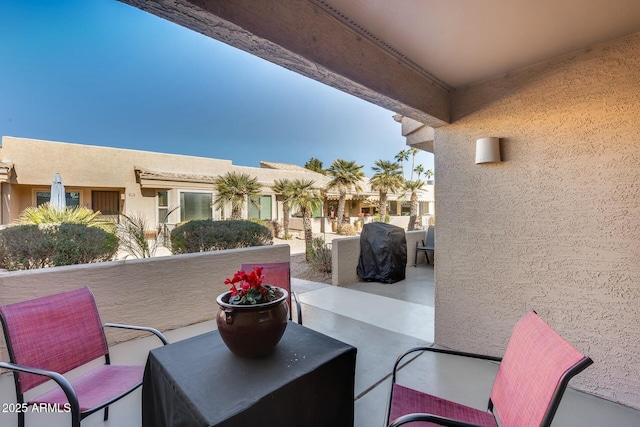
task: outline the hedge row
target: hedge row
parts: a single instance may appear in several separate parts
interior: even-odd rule
[[[89,263],[111,260],[118,249],[119,241],[115,235],[96,227],[90,227],[84,224],[62,223],[64,224],[30,225],[19,225],[0,230],[0,268],[8,270],[20,270]]]
[[[217,250],[269,245],[273,243],[272,233],[268,228],[255,222],[243,220],[223,220],[219,221],[209,220],[193,220],[176,227],[171,233],[171,249],[174,254],[190,253]]]

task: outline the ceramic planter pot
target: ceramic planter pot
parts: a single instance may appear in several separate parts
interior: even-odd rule
[[[216,297],[219,306],[216,318],[217,326],[221,337],[226,345],[234,354],[244,357],[258,357],[263,356],[271,352],[279,342],[287,326],[289,308],[287,304],[288,293],[284,288],[273,287],[278,298],[270,302],[252,305],[241,305],[229,304],[230,290]]]

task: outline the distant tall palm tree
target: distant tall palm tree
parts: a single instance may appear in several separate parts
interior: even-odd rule
[[[414,172],[418,173],[417,174],[417,179],[419,180],[421,176],[421,174],[425,172],[424,166],[421,163],[414,168]]]
[[[434,178],[434,173],[432,169],[428,169],[425,173],[427,180],[428,182],[433,176]]]
[[[403,149],[395,156],[395,159],[400,165],[403,178],[404,178],[404,162],[408,160],[409,156],[409,152],[408,151]]]
[[[290,207],[289,198],[291,197],[292,187],[292,180],[286,179],[279,179],[274,181],[274,183],[271,187],[274,192],[278,195],[281,195],[283,198],[283,225],[284,233],[285,237],[289,235],[289,231]]]
[[[379,191],[379,212],[381,221],[385,220],[387,212],[387,195],[389,192],[394,193],[398,192],[403,187],[404,179],[402,175],[401,167],[399,163],[395,163],[383,160],[378,160],[374,162],[375,166],[371,168],[375,172],[370,181],[372,189]]]
[[[327,184],[327,189],[338,189],[339,193],[338,209],[337,214],[338,218],[337,227],[338,234],[342,229],[342,221],[345,211],[346,196],[353,188],[357,191],[363,190],[360,184],[361,180],[365,175],[362,170],[363,166],[358,164],[354,161],[348,161],[341,159],[336,159],[327,170],[327,174],[333,179]]]
[[[297,179],[292,181],[289,202],[292,209],[298,208],[302,214],[306,248],[305,253],[305,258],[308,262],[312,249],[312,243],[313,237],[311,219],[313,211],[322,207],[323,200],[318,189],[314,187],[314,181],[308,180]]]
[[[418,179],[413,181],[406,181],[404,186],[405,190],[411,192],[410,201],[410,217],[409,221],[408,230],[416,230],[416,222],[418,214],[418,196],[417,192],[423,187],[424,183],[425,182]]]
[[[412,156],[412,160],[411,171],[410,180],[413,180],[413,178],[415,159],[416,155],[419,153],[419,149],[415,148],[416,147],[411,147],[408,151],[408,155],[410,155]]]
[[[226,203],[231,203],[232,210],[231,219],[242,219],[242,209],[247,198],[249,203],[252,203],[259,208],[256,200],[260,193],[261,187],[256,178],[245,173],[229,172],[223,176],[219,176],[214,180],[214,185],[217,192],[215,203],[218,207],[223,208]]]

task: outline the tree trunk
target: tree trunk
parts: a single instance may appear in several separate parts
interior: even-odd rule
[[[239,208],[234,207],[232,210],[231,219],[237,220],[241,219],[241,209]]]
[[[418,211],[418,197],[416,192],[412,192],[410,200],[410,218],[408,228],[409,232],[411,230],[415,230],[416,228],[416,223]]]
[[[346,191],[342,188],[340,188],[339,193],[339,198],[337,216],[337,234],[341,234],[345,210],[346,196]]]
[[[305,240],[305,260],[309,262],[312,249],[312,240],[313,236],[312,232],[311,215],[311,211],[307,210],[303,210],[303,224]]]
[[[283,201],[283,222],[284,236],[286,237],[289,233],[289,204],[287,200]]]
[[[385,192],[380,191],[379,203],[379,207],[380,221],[382,222],[386,222],[385,220],[387,213],[387,193]]]

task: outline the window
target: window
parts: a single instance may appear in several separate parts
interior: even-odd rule
[[[168,191],[157,191],[157,212],[158,224],[163,224],[167,223],[168,219]]]
[[[411,202],[401,202],[401,213],[399,213],[403,216],[408,216],[410,215],[411,207]]]
[[[65,195],[66,201],[66,205],[70,207],[80,206],[80,192],[66,192]],[[50,201],[51,192],[49,191],[45,192],[36,192],[36,206],[39,206],[45,203],[51,202]]]
[[[213,201],[211,193],[182,192],[180,195],[180,211],[181,221],[187,221],[201,219],[212,219],[212,207]]]
[[[92,209],[95,211],[100,211],[104,215],[118,215],[120,212],[120,195],[119,191],[92,191]]]
[[[263,220],[272,220],[272,196],[261,196],[258,198],[253,199],[254,202],[249,203],[249,207],[248,218],[251,219],[257,218]],[[259,206],[258,208],[256,205],[256,201]]]
[[[390,215],[394,216],[397,215],[398,209],[398,202],[396,201],[390,201],[389,204],[389,209],[387,213]]]
[[[312,212],[312,217],[315,218],[322,217],[323,213],[322,210],[322,206],[317,206],[319,207],[315,207]]]

